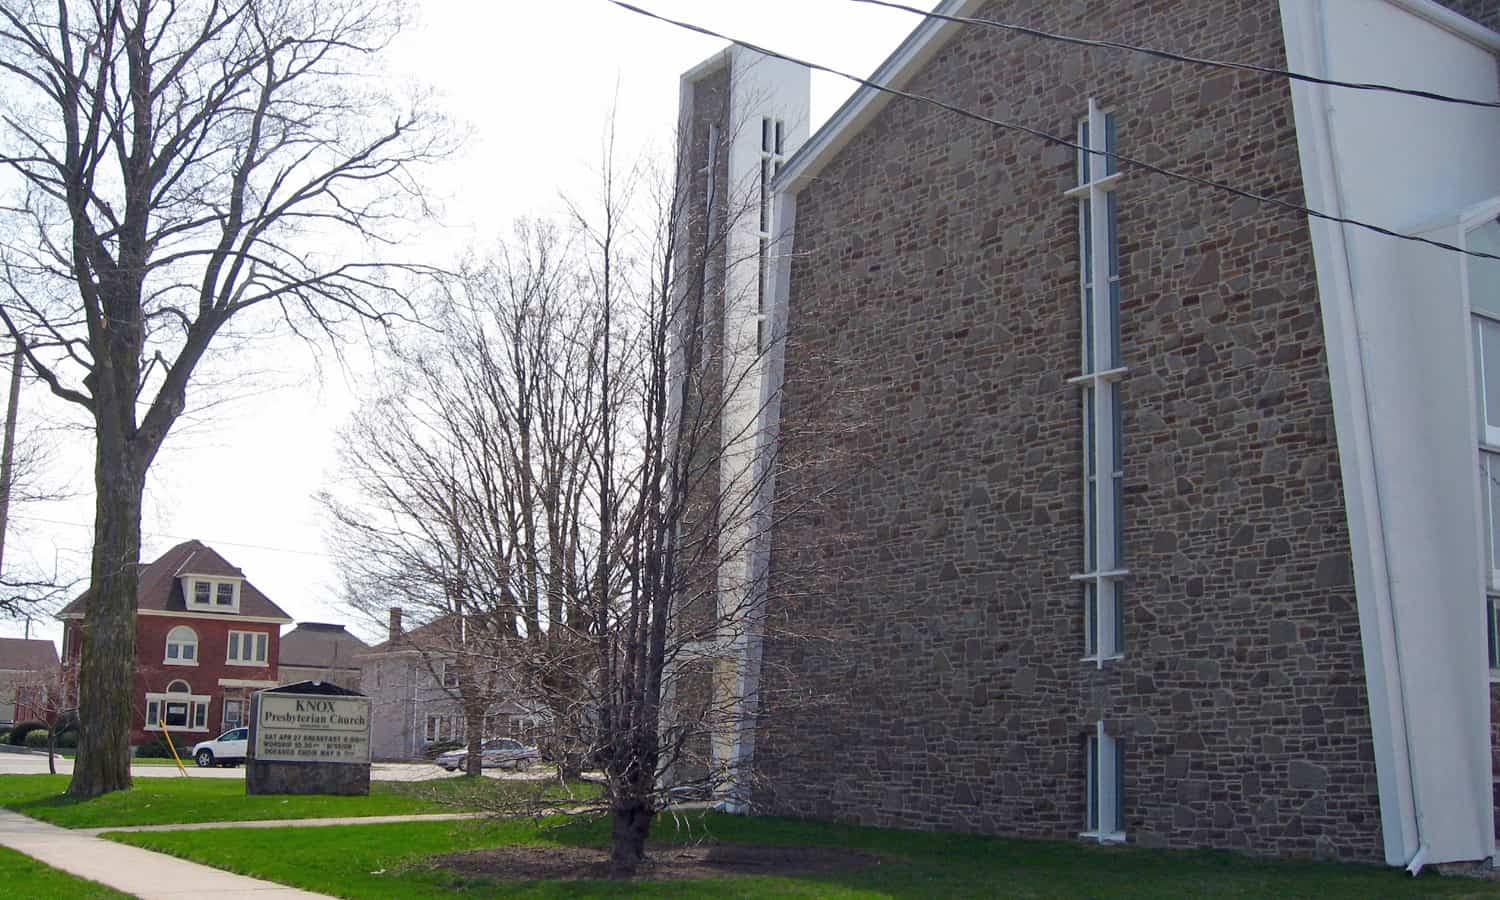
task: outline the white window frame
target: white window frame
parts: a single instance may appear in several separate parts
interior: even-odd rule
[[[459,688],[459,677],[455,662],[439,661],[437,667],[438,686],[446,690]],[[452,684],[449,683],[451,669]]]
[[[180,624],[174,626],[168,631],[165,642],[163,664],[171,666],[184,666],[195,667],[199,665],[200,653],[200,642],[196,631],[189,626]],[[174,641],[173,635],[183,631],[191,636],[191,640],[178,639]],[[187,658],[184,651],[190,648],[192,652],[192,659]],[[175,648],[176,656],[172,655]]]
[[[247,725],[246,718],[248,700],[241,698],[224,697],[221,703],[221,731],[226,731],[235,728],[245,727]],[[235,704],[239,711],[237,717],[231,722],[229,714],[231,704]]]
[[[237,579],[216,579],[193,576],[183,578],[185,603],[188,609],[226,613],[238,613],[240,608],[241,592],[241,582]],[[221,587],[229,587],[232,593],[232,602],[227,605],[218,603],[218,598]],[[198,600],[200,585],[207,588],[207,600]]]
[[[230,630],[226,638],[226,664],[238,666],[269,667],[269,633],[262,631],[252,631]],[[244,648],[253,642],[255,650],[260,651],[247,658],[243,655]],[[236,649],[241,654],[236,656]],[[251,641],[245,639],[250,637]]]
[[[1500,525],[1496,519],[1493,495],[1499,486],[1491,480],[1500,479],[1500,426],[1490,425],[1486,393],[1484,324],[1500,325],[1500,316],[1476,304],[1472,295],[1472,278],[1470,268],[1477,262],[1469,257],[1462,257],[1461,287],[1464,305],[1469,320],[1472,366],[1475,431],[1478,442],[1478,488],[1482,525],[1481,540],[1483,544],[1485,593],[1483,597],[1487,639],[1487,660],[1491,681],[1500,681],[1500,555],[1495,552],[1496,535]],[[1459,232],[1464,246],[1468,250],[1470,234],[1497,221],[1492,212],[1476,219],[1460,222]]]
[[[424,744],[438,743],[447,740],[453,740],[453,731],[450,714],[427,714],[424,725]]]
[[[1092,152],[1078,152],[1079,185],[1063,193],[1079,205],[1080,307],[1084,321],[1080,341],[1083,372],[1067,381],[1080,388],[1083,425],[1084,492],[1083,503],[1084,571],[1070,577],[1080,584],[1084,608],[1085,654],[1082,660],[1102,668],[1105,662],[1123,658],[1123,580],[1130,574],[1123,564],[1123,460],[1120,450],[1121,433],[1120,382],[1128,373],[1120,347],[1120,272],[1114,192],[1124,178],[1106,153],[1114,152],[1111,115],[1090,98],[1087,117],[1078,124],[1078,144]]]
[[[773,240],[774,206],[770,186],[785,164],[785,141],[787,130],[785,120],[772,116],[761,116],[761,129],[760,162],[757,176],[759,192],[756,227],[757,242],[756,291],[756,357],[768,351],[771,297],[771,271],[770,248]]]
[[[1085,787],[1085,829],[1079,837],[1105,843],[1120,843],[1126,841],[1122,798],[1123,748],[1119,740],[1106,733],[1104,720],[1096,723],[1094,733],[1086,735],[1084,751]]]
[[[172,732],[208,733],[208,714],[211,703],[211,696],[192,694],[185,681],[177,680],[171,683],[165,692],[146,692],[145,697],[145,725],[143,730],[159,732],[164,730],[160,722],[164,719],[167,703],[187,703],[186,726],[167,725],[165,730]],[[181,684],[187,690],[174,690],[173,686]]]
[[[714,305],[709,301],[713,295],[713,271],[711,261],[711,252],[716,246],[714,230],[717,210],[717,172],[719,155],[720,131],[717,123],[708,123],[706,162],[700,173],[706,176],[703,254],[701,262],[703,268],[700,299],[699,352],[698,364],[700,373],[706,369],[711,356],[711,344],[713,333]]]

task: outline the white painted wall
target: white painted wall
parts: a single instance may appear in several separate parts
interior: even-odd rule
[[[1477,456],[1470,377],[1468,318],[1460,285],[1459,256],[1313,218],[1312,229],[1351,536],[1376,750],[1386,857],[1393,865],[1479,859],[1494,851],[1481,535],[1478,530]],[[1295,83],[1292,92],[1308,206],[1410,233],[1500,192],[1500,112],[1402,96]],[[1497,68],[1487,35],[1427,0],[1281,0],[1290,69],[1347,81],[1380,82],[1487,100],[1497,100]]]

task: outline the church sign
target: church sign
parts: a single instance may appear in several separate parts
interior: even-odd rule
[[[370,699],[363,694],[320,681],[305,681],[257,692],[252,698],[246,770],[246,789],[248,794],[368,794],[370,775]]]
[[[262,696],[258,711],[255,756],[258,760],[271,761],[368,764],[370,760],[370,700],[365,697],[341,697],[267,693]]]

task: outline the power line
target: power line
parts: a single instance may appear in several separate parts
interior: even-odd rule
[[[1036,128],[983,115],[935,98],[895,88],[821,64],[802,59],[723,34],[703,26],[671,18],[621,0],[605,0],[625,10],[690,31],[740,46],[751,51],[837,76],[883,93],[932,105],[969,119],[1007,130],[1018,131],[1054,144],[1092,155],[1103,156],[1163,177],[1222,191],[1288,212],[1363,229],[1392,238],[1426,245],[1469,256],[1500,261],[1500,255],[1468,249],[1433,239],[1403,233],[1364,221],[1326,213],[1288,201],[1242,189],[1211,179],[1164,168],[1118,152],[1087,147]]]
[[[158,537],[179,540],[200,540],[206,544],[227,546],[324,558],[331,558],[329,554],[322,552],[247,543],[166,533],[143,528],[143,532]],[[29,515],[13,515],[12,518],[35,522],[62,526],[92,529],[92,525],[85,523],[52,519]]]
[[[1122,50],[1166,60],[1210,67],[1278,76],[1293,80],[1354,90],[1390,93],[1455,104],[1500,109],[1500,102],[1458,97],[1419,89],[1405,88],[1383,83],[1341,81],[1268,66],[1185,55],[1148,47],[1107,40],[1082,38],[984,18],[952,15],[925,10],[892,0],[850,0],[855,2],[904,11],[929,18],[961,24],[980,26],[1084,47]]]

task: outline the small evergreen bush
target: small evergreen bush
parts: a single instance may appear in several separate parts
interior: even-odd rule
[[[24,739],[26,747],[34,749],[44,749],[48,746],[49,732],[45,727],[39,730],[32,730],[27,733]]]
[[[18,746],[26,745],[26,738],[30,732],[38,730],[45,732],[48,728],[44,722],[32,720],[15,723],[8,736],[8,741],[11,745]]]

